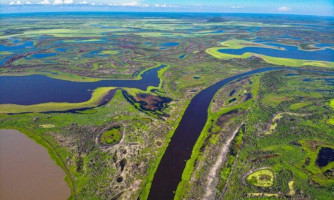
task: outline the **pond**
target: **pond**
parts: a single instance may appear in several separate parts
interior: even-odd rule
[[[174,47],[179,45],[179,43],[175,42],[166,42],[168,43],[163,43],[159,46],[170,47]]]

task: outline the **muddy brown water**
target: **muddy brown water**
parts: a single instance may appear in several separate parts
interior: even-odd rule
[[[62,168],[57,165],[50,157],[46,149],[36,143],[25,135],[16,130],[0,129],[0,200],[64,200],[70,197],[71,192],[66,182],[64,181],[65,173]]]

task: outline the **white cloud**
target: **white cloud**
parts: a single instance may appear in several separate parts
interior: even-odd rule
[[[56,5],[64,4],[63,3],[63,1],[61,0],[54,0],[53,4]]]
[[[124,2],[119,2],[111,3],[107,4],[110,6],[117,6],[132,7],[148,7],[151,5],[147,4],[141,4],[140,1],[125,1],[127,2],[122,1]]]
[[[174,5],[164,3],[160,4],[149,4],[145,3],[144,4],[145,0],[112,0],[108,1],[111,3],[103,2],[93,2],[96,0],[9,0],[9,5],[28,5],[32,4],[51,5],[68,5],[72,4],[77,5],[85,5],[96,6],[98,5],[103,6],[103,5],[119,7],[146,7],[167,8],[174,8],[179,7]],[[26,2],[21,2],[21,1],[25,1]]]
[[[154,7],[168,8],[173,8],[178,6],[173,5],[163,4],[155,4]]]
[[[230,7],[233,9],[237,9],[244,8],[244,6],[239,5],[235,5]]]
[[[44,0],[41,2],[39,3],[45,5],[50,4],[50,1],[48,0]]]
[[[278,10],[279,11],[286,12],[284,11],[288,11],[291,9],[289,7],[281,6],[283,7],[279,7]]]
[[[73,4],[73,0],[64,0],[64,4]]]
[[[12,1],[8,4],[13,5],[22,5],[23,3],[18,0],[19,1],[14,2],[16,1]]]

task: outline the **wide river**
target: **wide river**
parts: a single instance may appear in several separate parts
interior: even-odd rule
[[[0,129],[0,200],[65,200],[70,196],[71,192],[66,182],[64,181],[65,173],[62,168],[57,165],[49,156],[47,150],[43,147],[35,143],[33,140],[16,130]]]

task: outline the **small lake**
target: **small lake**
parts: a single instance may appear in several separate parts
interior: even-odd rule
[[[142,80],[103,80],[95,82],[78,82],[61,80],[52,78],[42,75],[18,76],[0,76],[0,89],[1,93],[0,98],[0,104],[10,104],[29,105],[50,102],[64,102],[75,103],[87,101],[91,98],[93,90],[99,87],[123,87],[136,88],[146,90],[148,86],[158,86],[160,82],[158,75],[158,71],[167,65],[161,65],[161,66],[148,70],[142,74]]]
[[[13,51],[22,50],[26,48],[32,48],[34,45],[33,41],[25,41],[27,42],[23,42],[22,44],[10,46],[7,46],[0,44],[0,51]]]
[[[246,47],[239,49],[219,49],[218,52],[223,53],[239,55],[241,55],[247,52],[260,54],[268,56],[286,58],[296,59],[311,60],[327,61],[332,62],[334,61],[334,50],[330,49],[317,50],[313,51],[309,51],[299,50],[298,47],[279,44],[273,44],[269,43],[266,45],[281,47],[285,48],[285,50],[281,50],[268,48],[258,47]]]
[[[55,162],[50,158],[47,150],[43,147],[35,143],[33,140],[16,130],[0,129],[0,199],[6,200],[25,199],[30,200],[30,199],[65,200],[71,195],[70,189],[65,181],[64,182],[65,173],[61,167],[57,166]]]
[[[179,45],[179,43],[175,42],[166,42],[168,43],[163,43],[159,46],[170,47],[174,47]]]
[[[56,53],[40,53],[36,54],[26,57],[26,59],[41,59],[54,56],[59,55]]]
[[[179,59],[183,59],[186,55],[187,54],[182,54],[184,55],[179,56]]]

